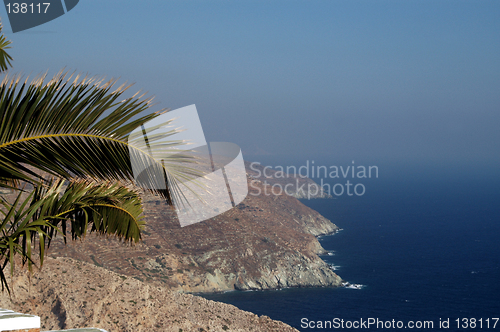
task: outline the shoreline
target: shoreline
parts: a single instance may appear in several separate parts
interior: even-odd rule
[[[320,288],[346,288],[345,284],[350,285],[352,284],[343,279],[339,275],[340,279],[340,283],[337,285],[307,285],[289,286],[273,288],[257,289],[231,289],[216,291],[194,292],[180,292],[187,294],[191,294],[196,296],[200,296],[214,294],[220,294],[242,292],[252,292],[279,291],[289,289],[304,289],[311,288],[309,289]],[[333,269],[331,264],[322,259],[321,256],[331,256],[333,255],[331,250],[328,250],[321,247],[323,251],[316,253],[318,256],[335,274],[336,269]],[[333,236],[344,229],[338,228],[331,232],[320,235],[315,236],[317,239],[328,236]]]

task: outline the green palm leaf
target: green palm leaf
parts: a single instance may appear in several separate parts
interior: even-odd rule
[[[3,26],[1,22],[0,23],[0,72],[2,72],[8,69],[11,65],[11,60],[13,60],[11,56],[6,52],[7,51],[5,50],[10,48],[11,41],[8,41],[4,35],[2,33]]]
[[[188,153],[180,153],[176,146],[187,142],[171,140],[170,136],[179,132],[175,129],[166,129],[171,122],[158,123],[147,129],[153,132],[144,140],[140,133],[131,135],[139,126],[161,115],[163,111],[148,114],[153,99],[137,94],[125,99],[124,94],[131,86],[125,84],[115,88],[116,80],[105,81],[94,78],[75,76],[61,72],[45,84],[45,76],[22,82],[20,76],[6,76],[0,84],[0,188],[9,188],[18,191],[16,199],[6,200],[0,195],[0,214],[4,215],[0,220],[0,279],[3,289],[8,287],[4,270],[9,263],[13,275],[15,254],[21,256],[22,265],[27,263],[30,271],[34,262],[34,249],[38,247],[38,258],[42,266],[45,250],[59,231],[66,241],[67,232],[74,239],[82,238],[89,232],[116,237],[127,242],[139,242],[144,225],[140,194],[120,183],[132,180],[137,184],[163,197],[171,205],[182,203],[184,195],[180,189],[180,184],[202,175],[201,171],[185,166],[196,160]],[[7,70],[13,58],[6,52],[10,43],[1,32],[2,27],[0,22],[0,72]],[[22,182],[33,186],[33,191],[21,189]],[[140,175],[134,174],[131,159],[140,171]],[[46,180],[47,173],[59,180]],[[69,180],[69,184],[65,185],[64,179]]]
[[[113,236],[125,241],[138,242],[141,238],[141,230],[144,226],[140,196],[137,192],[118,184],[102,183],[98,184],[83,180],[73,182],[65,187],[63,180],[58,180],[48,186],[38,186],[22,201],[23,192],[19,193],[14,203],[10,204],[5,201],[0,201],[4,208],[0,210],[4,217],[0,230],[2,234],[0,238],[0,277],[3,289],[8,287],[3,270],[9,262],[12,274],[14,269],[14,255],[19,254],[22,258],[23,264],[27,263],[31,272],[33,261],[33,249],[38,241],[40,265],[42,265],[46,247],[50,246],[51,240],[56,236],[60,229],[66,241],[66,233],[70,231],[72,239],[84,238],[88,232],[95,232],[102,235]]]
[[[98,184],[83,180],[72,182],[65,188],[61,179],[48,188],[41,186],[36,188],[33,198],[33,202],[43,201],[34,218],[47,220],[55,227],[61,227],[63,233],[66,237],[66,231],[69,225],[73,240],[84,236],[89,232],[96,232],[102,235],[112,235],[124,240],[138,242],[141,238],[140,232],[144,225],[142,213],[141,198],[137,192],[117,183],[110,183],[106,182]],[[48,229],[49,243],[54,234],[54,229]]]
[[[163,189],[148,188],[164,197],[170,204],[174,204],[174,197],[181,197],[176,183],[193,175],[193,171],[178,165],[189,161],[189,158],[184,157],[172,148],[184,142],[174,141],[165,141],[166,137],[175,134],[176,130],[170,130],[150,138],[151,144],[156,144],[155,149],[171,150],[172,161],[162,163],[153,158],[141,147],[134,149],[133,140],[127,141],[129,133],[142,124],[162,114],[158,112],[140,116],[151,106],[152,99],[137,95],[120,101],[120,97],[130,86],[123,85],[111,91],[116,81],[112,80],[105,82],[87,78],[77,78],[61,73],[44,85],[45,77],[21,83],[19,77],[6,77],[0,86],[0,180],[6,185],[13,180],[22,180],[37,184],[41,179],[30,166],[51,174],[69,179],[75,177],[112,180],[134,179],[130,160],[131,152],[138,155],[148,166],[152,164],[164,170],[166,183]],[[159,181],[156,179],[144,178],[145,183]]]
[[[6,288],[10,291],[3,270],[10,261],[11,273],[13,275],[14,267],[14,255],[19,254],[22,258],[23,266],[27,261],[31,271],[32,263],[32,242],[38,235],[40,248],[39,246],[41,260],[43,261],[46,234],[44,230],[53,227],[48,221],[33,218],[37,211],[43,203],[42,201],[36,202],[32,200],[34,193],[29,194],[28,197],[22,200],[23,192],[20,192],[12,205],[2,199],[0,202],[3,208],[0,212],[4,217],[0,225],[0,279],[2,286],[2,291]]]

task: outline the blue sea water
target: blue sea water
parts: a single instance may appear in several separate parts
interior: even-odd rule
[[[233,304],[239,308],[285,322],[301,331],[315,330],[304,323],[339,320],[354,322],[371,318],[384,322],[394,320],[407,326],[408,322],[433,321],[433,330],[446,330],[451,331],[471,329],[475,318],[475,330],[493,330],[494,318],[500,317],[500,184],[497,172],[474,177],[457,174],[445,177],[434,174],[423,174],[407,179],[377,180],[369,183],[365,196],[342,196],[332,200],[311,200],[302,202],[316,210],[343,229],[339,234],[319,238],[324,249],[333,251],[334,255],[322,257],[325,261],[339,267],[337,273],[346,281],[365,285],[361,290],[341,288],[308,288],[271,291],[233,292],[205,295],[209,299]],[[333,327],[319,330],[349,331],[354,329]],[[450,319],[449,329],[441,328],[439,323]],[[367,330],[376,331],[389,328],[371,325]],[[494,328],[500,331],[500,320]]]

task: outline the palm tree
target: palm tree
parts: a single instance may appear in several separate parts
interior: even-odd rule
[[[162,197],[172,206],[182,195],[178,189],[179,177],[189,178],[190,170],[169,169],[167,164],[160,162],[140,149],[134,149],[133,142],[128,142],[128,135],[142,124],[160,115],[163,111],[148,114],[152,99],[139,94],[120,100],[131,85],[124,85],[112,90],[117,80],[101,81],[94,78],[74,76],[61,72],[47,83],[45,76],[37,77],[29,83],[18,76],[6,76],[0,86],[0,190],[12,193],[0,195],[0,277],[2,288],[10,291],[4,270],[9,263],[12,275],[16,255],[20,256],[22,265],[27,264],[30,272],[38,254],[41,267],[49,243],[59,232],[65,239],[68,231],[73,239],[82,238],[89,232],[116,237],[128,243],[139,242],[144,224],[140,194],[129,182],[134,179],[130,158],[132,153],[136,153],[145,164],[161,168],[166,183],[163,189],[148,189]],[[4,72],[11,64],[12,59],[7,53],[10,43],[2,33],[0,23],[0,71]],[[174,134],[173,130],[150,138],[148,144],[157,144],[157,148],[170,148],[179,142],[164,143],[164,138]],[[145,184],[156,181],[153,171],[140,178]]]

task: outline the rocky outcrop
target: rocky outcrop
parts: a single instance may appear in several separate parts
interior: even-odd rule
[[[249,278],[245,276],[241,276],[237,281],[234,286],[237,290],[262,289],[270,289],[290,287],[332,286],[336,286],[340,284],[341,278],[333,274],[330,268],[324,264],[321,260],[311,260],[306,257],[297,255],[289,255],[272,267],[265,265],[261,267],[262,275],[256,278]]]
[[[27,271],[18,267],[15,276],[10,282],[13,292],[11,298],[5,292],[0,299],[0,307],[36,315],[41,318],[42,330],[57,330],[63,328],[97,327],[110,332],[116,331],[125,332],[160,331],[264,331],[289,332],[297,330],[281,322],[272,320],[266,316],[259,316],[239,309],[231,305],[216,302],[192,295],[173,292],[165,287],[143,282],[87,263],[67,258],[47,258],[41,271],[35,271],[30,280]]]
[[[143,233],[143,240],[140,244],[130,247],[109,239],[88,235],[84,241],[62,243],[61,239],[54,242],[50,250],[52,257],[69,257],[94,264],[127,276],[156,285],[161,285],[183,292],[213,292],[240,289],[272,289],[285,287],[340,286],[341,280],[317,254],[325,253],[315,236],[333,233],[339,228],[315,211],[307,207],[295,198],[283,193],[279,194],[271,192],[272,187],[248,175],[249,194],[243,202],[234,208],[218,216],[202,222],[181,228],[173,211],[157,197],[144,194],[144,207],[147,225]]]

